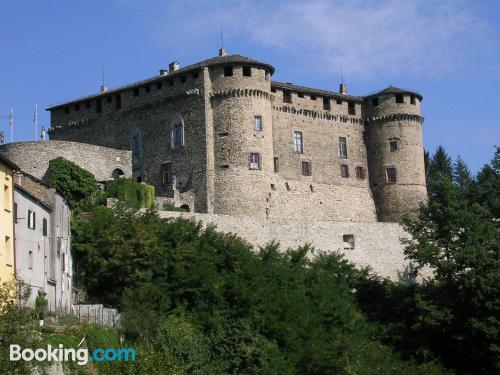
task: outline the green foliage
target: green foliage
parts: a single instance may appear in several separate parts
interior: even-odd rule
[[[69,203],[73,210],[77,212],[88,209],[91,204],[93,195],[97,192],[97,183],[93,175],[89,172],[83,169],[74,163],[61,157],[49,161],[49,185],[55,188],[63,194],[67,198]]]
[[[172,203],[167,201],[163,203],[162,208],[165,211],[172,211],[183,212],[187,212],[187,210],[186,209],[174,206]]]
[[[105,189],[104,198],[117,198],[119,201],[124,202],[128,205],[135,208],[152,208],[154,204],[154,196],[155,198],[154,186],[141,183],[139,183],[131,179],[121,178],[107,183]]]

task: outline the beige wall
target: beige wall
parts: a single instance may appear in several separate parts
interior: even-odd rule
[[[13,200],[13,171],[10,166],[9,166],[0,160],[0,245],[0,282],[6,282],[14,279],[14,253]]]

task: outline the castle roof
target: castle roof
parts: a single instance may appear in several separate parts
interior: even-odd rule
[[[366,96],[367,97],[372,97],[387,94],[412,94],[418,97],[421,102],[423,98],[421,94],[416,91],[407,89],[399,88],[391,85],[386,88]]]
[[[59,108],[72,103],[87,101],[91,99],[127,90],[139,86],[156,82],[161,80],[165,80],[185,73],[191,71],[197,70],[206,67],[210,67],[229,64],[254,65],[260,66],[269,71],[273,75],[275,70],[273,66],[267,63],[240,55],[234,55],[218,56],[174,70],[165,75],[156,76],[112,89],[106,90],[106,91],[78,98],[54,105],[53,105],[45,109],[48,111]]]
[[[360,102],[364,101],[362,96],[355,96],[347,94],[343,94],[336,92],[325,90],[306,87],[292,84],[293,83],[285,83],[273,81],[271,82],[272,87],[293,91],[297,91],[320,96],[325,97],[332,97],[340,99],[356,101]]]

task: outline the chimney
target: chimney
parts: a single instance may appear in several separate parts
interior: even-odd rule
[[[108,91],[108,89],[105,85],[101,85],[100,88],[100,92],[102,93]]]
[[[222,57],[227,55],[226,50],[225,48],[220,48],[219,51],[219,56]]]
[[[340,85],[339,92],[341,94],[347,94],[347,85],[345,83],[341,83]]]
[[[179,62],[174,60],[174,61],[169,64],[169,73],[171,73],[179,69],[180,67],[180,66]]]

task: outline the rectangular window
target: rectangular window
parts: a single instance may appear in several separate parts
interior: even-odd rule
[[[359,179],[364,180],[366,177],[365,169],[363,167],[359,166],[357,167],[356,168],[356,177]]]
[[[33,231],[36,227],[36,216],[34,211],[28,210],[28,219],[27,224],[29,229],[33,229]]]
[[[120,109],[122,105],[121,100],[121,94],[119,93],[115,95],[115,107],[116,109]]]
[[[139,96],[139,92],[140,93],[138,88],[137,88],[133,90],[133,96],[135,97]]]
[[[343,163],[340,167],[341,173],[341,177],[348,178],[349,176],[349,174],[348,165],[344,164]]]
[[[316,95],[310,95],[310,99],[313,101],[316,101],[317,98]]]
[[[337,99],[336,101],[337,105],[342,105],[342,103],[343,103],[341,99]]]
[[[112,97],[111,96],[107,96],[106,99],[106,103],[111,103],[112,99]]]
[[[255,170],[260,169],[260,157],[258,153],[250,153],[250,169],[251,169]]]
[[[307,176],[311,176],[312,171],[311,170],[311,163],[308,161],[302,161],[302,175]]]
[[[180,79],[181,83],[185,83],[186,81],[186,77],[185,76],[181,76]]]
[[[386,168],[386,182],[389,183],[396,183],[397,181],[396,172],[396,168],[392,167],[388,167],[390,168]]]
[[[88,100],[85,104],[86,109],[90,109],[91,106],[91,102],[89,101]]]
[[[162,82],[157,82],[156,85],[157,90],[161,90],[162,88]]]
[[[272,86],[271,91],[272,93],[276,93],[278,91],[273,87]]]
[[[323,97],[323,109],[326,110],[331,110],[331,105],[330,98],[327,97]]]
[[[148,93],[151,91],[151,87],[148,85],[146,85],[145,88],[145,92]]]
[[[294,134],[294,147],[293,149],[295,153],[303,153],[303,141],[302,132],[298,131],[295,131]]]
[[[259,132],[262,131],[262,116],[254,116],[254,130]]]
[[[224,76],[226,77],[233,76],[233,67],[229,66],[228,67],[224,67]]]
[[[377,98],[373,98],[372,101],[372,105],[374,106],[378,106],[379,104],[379,99]]]
[[[96,100],[96,111],[97,113],[101,113],[102,111],[102,102],[101,98],[100,98]]]
[[[251,67],[243,67],[243,76],[245,76],[250,77],[251,75]]]
[[[417,104],[416,103],[416,99],[415,95],[410,95],[410,103],[413,105]]]
[[[304,93],[300,93],[300,92],[296,95],[300,98],[304,98]]]
[[[76,110],[74,111],[79,111],[80,109],[80,104],[75,104],[74,109]]]
[[[199,78],[199,72],[194,72],[192,75],[193,79],[195,80]]]
[[[343,246],[345,250],[353,250],[355,246],[354,239],[354,235],[350,234],[345,234],[347,235],[343,235]]]
[[[347,148],[346,137],[339,137],[339,157],[342,158],[347,158]]]
[[[274,157],[273,161],[274,163],[274,172],[277,173],[278,173],[279,169],[279,159],[278,157]]]
[[[70,113],[70,108],[69,107],[65,107],[65,113],[68,114]]]
[[[290,91],[284,90],[283,93],[283,102],[286,103],[292,103],[292,96]]]
[[[43,231],[42,229],[43,236],[45,236],[46,237],[48,233],[47,219],[45,217],[42,222],[43,226]]]
[[[397,94],[396,97],[396,103],[400,104],[403,103],[404,103],[404,96],[401,94]]]
[[[355,103],[353,102],[348,102],[348,114],[351,115],[356,115]]]
[[[168,82],[169,86],[173,86],[174,84],[174,80],[173,79],[169,79]]]
[[[389,147],[391,152],[396,152],[398,149],[398,144],[397,139],[389,139]]]
[[[29,269],[33,269],[33,251],[29,250],[28,253],[28,267]]]
[[[166,185],[168,185],[172,184],[173,180],[173,173],[172,164],[173,163],[170,162],[162,164],[162,183]]]

